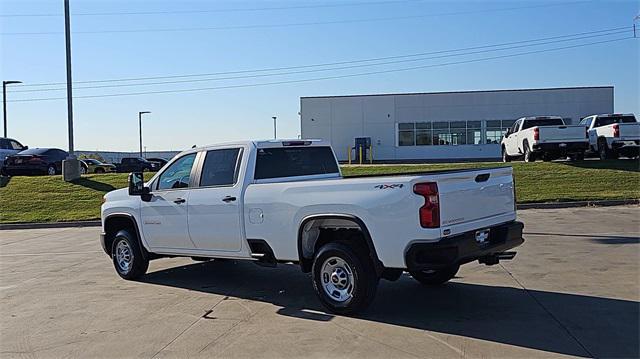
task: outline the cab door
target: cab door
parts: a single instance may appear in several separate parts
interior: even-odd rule
[[[519,143],[520,141],[518,136],[519,134],[519,130],[522,120],[517,120],[514,124],[511,129],[509,137],[507,139],[505,147],[508,155],[513,156],[517,156],[523,152],[520,152]]]
[[[188,229],[188,205],[191,194],[191,185],[196,153],[189,153],[175,161],[161,173],[151,190],[151,198],[147,201],[141,201],[142,230],[149,246],[153,249],[169,252],[182,249],[194,249],[194,245],[189,236]]]
[[[199,180],[195,187],[192,191],[188,206],[188,224],[190,236],[197,249],[211,251],[236,252],[241,250],[243,234],[242,203],[242,196],[243,188],[241,180],[243,173],[241,164],[244,150],[241,146],[228,148],[211,149],[203,153]]]

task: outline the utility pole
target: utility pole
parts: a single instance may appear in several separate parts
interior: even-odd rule
[[[276,122],[277,117],[275,116],[273,116],[272,119],[273,119],[274,133],[274,139],[277,139]]]
[[[72,89],[71,47],[71,36],[70,25],[69,0],[64,0],[65,32],[66,64],[67,96],[68,128],[69,157],[63,162],[63,179],[68,182],[80,178],[80,164],[75,155],[74,150],[73,116]]]
[[[139,121],[139,151],[140,157],[143,157],[143,151],[142,132],[142,115],[152,113],[149,111],[142,111],[138,113]]]
[[[3,90],[3,113],[4,133],[4,137],[8,136],[7,116],[6,97],[6,85],[13,84],[18,84],[22,82],[20,81],[4,81],[2,82]]]

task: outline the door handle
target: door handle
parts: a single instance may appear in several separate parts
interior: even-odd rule
[[[177,204],[181,204],[186,202],[186,199],[182,198],[176,198],[173,202]]]
[[[236,197],[232,196],[227,196],[223,198],[222,201],[227,203],[231,202],[236,201]]]

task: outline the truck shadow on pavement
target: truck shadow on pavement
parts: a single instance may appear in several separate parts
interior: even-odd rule
[[[584,238],[600,244],[640,244],[640,237],[636,236],[605,235],[583,234],[576,234],[554,233],[528,232],[525,234],[531,235],[542,236],[565,237],[571,237]]]
[[[375,301],[366,312],[355,317],[359,320],[405,327],[472,338],[554,353],[585,357],[619,357],[630,358],[639,356],[639,327],[640,303],[633,301],[564,293],[550,292],[509,287],[461,283],[459,278],[444,286],[432,288],[422,286],[405,274],[396,282],[381,281]],[[281,308],[276,312],[281,315],[323,322],[332,320],[334,315],[325,312],[313,292],[309,274],[301,273],[297,265],[280,265],[274,269],[260,268],[251,263],[238,261],[210,261],[152,272],[141,278],[143,282],[273,304]]]

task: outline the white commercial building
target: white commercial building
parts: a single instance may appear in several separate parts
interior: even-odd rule
[[[543,115],[562,116],[567,124],[576,124],[582,117],[593,114],[612,113],[614,109],[614,90],[612,86],[589,87],[450,92],[338,96],[304,97],[300,98],[301,135],[303,139],[321,138],[330,141],[341,161],[347,160],[349,149],[354,147],[355,138],[370,138],[374,161],[464,160],[500,158],[500,140],[505,131],[519,117]]]

